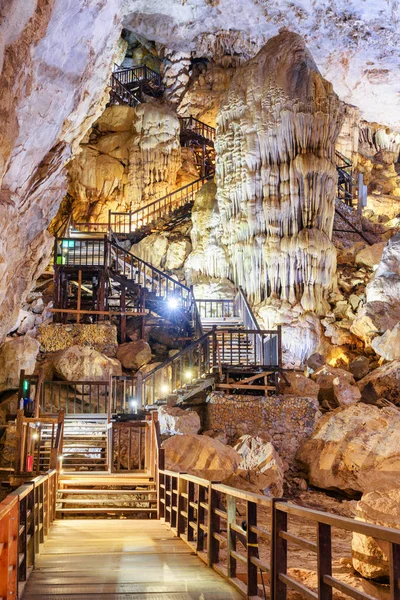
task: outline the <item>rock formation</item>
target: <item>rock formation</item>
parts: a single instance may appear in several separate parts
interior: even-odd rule
[[[309,483],[319,488],[344,491],[349,493],[388,489],[396,486],[400,470],[400,414],[396,408],[383,408],[359,403],[344,409],[338,409],[323,416],[319,421],[311,438],[302,447],[296,457],[308,468]]]
[[[245,289],[251,301],[258,302],[269,297],[277,297],[292,303],[300,301],[304,310],[323,312],[327,308],[326,295],[330,289],[336,264],[334,248],[330,241],[333,222],[335,189],[337,176],[334,161],[334,145],[341,126],[341,107],[331,85],[322,78],[303,40],[295,34],[284,32],[269,41],[257,56],[236,72],[219,112],[217,120],[217,159],[216,170],[217,196],[225,243],[229,252],[231,278]]]

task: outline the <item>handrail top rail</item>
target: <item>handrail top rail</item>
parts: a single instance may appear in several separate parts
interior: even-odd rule
[[[234,299],[224,298],[214,298],[216,299],[210,298],[197,298],[197,297],[193,299],[195,299],[196,303],[198,302],[209,303],[219,303],[217,302],[224,303],[234,303]]]
[[[250,492],[229,486],[224,484],[216,483],[212,483],[213,490],[217,491],[236,498],[239,499],[252,501],[257,504],[266,506],[270,507],[272,504],[272,498],[268,497],[252,492]]]
[[[210,480],[186,473],[182,473],[178,472],[168,469],[163,469],[159,471],[162,474],[167,476],[178,477],[181,479],[191,482],[196,483],[205,487],[207,487],[211,484]]]
[[[152,265],[146,261],[138,257],[137,256],[121,247],[120,245],[115,242],[108,240],[107,243],[111,245],[111,247],[117,248],[121,252],[131,257],[144,265],[149,268],[163,278],[165,278],[172,282],[176,285],[189,293],[191,289],[180,282]]]
[[[46,380],[42,383],[46,384],[67,385],[97,385],[101,386],[105,385],[109,385],[109,378],[104,380]],[[121,377],[115,375],[112,377]]]
[[[125,72],[136,71],[140,69],[145,69],[151,73],[152,73],[158,77],[161,77],[161,74],[155,71],[151,68],[146,65],[147,64],[141,65],[136,65],[132,67],[122,67],[122,66],[115,63],[113,64],[118,68],[112,71],[113,75],[115,73]]]
[[[215,175],[210,175],[205,177],[201,177],[186,185],[181,187],[146,205],[133,211],[125,212],[120,212],[110,211],[110,215],[116,215],[125,216],[134,215],[160,202],[161,202],[167,198],[177,194],[190,187],[198,183],[209,179]]]
[[[301,506],[289,502],[281,501],[276,502],[277,509],[290,515],[295,516],[304,517],[310,520],[333,526],[342,529],[362,534],[395,544],[400,544],[400,530],[394,530],[394,529],[365,522],[319,510]]]
[[[255,327],[255,328],[261,331],[258,321],[254,314],[252,309],[249,303],[246,295],[241,285],[238,289],[238,294],[242,299],[245,304],[246,308],[253,323]]]
[[[0,521],[11,511],[18,502],[19,501],[18,496],[12,492],[6,496],[0,503]]]

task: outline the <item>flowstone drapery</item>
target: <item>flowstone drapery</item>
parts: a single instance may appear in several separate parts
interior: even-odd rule
[[[341,128],[342,110],[339,101],[330,84],[322,78],[303,40],[296,34],[285,31],[270,40],[257,56],[237,71],[221,106],[217,120],[217,161],[216,168],[217,198],[224,235],[222,242],[228,249],[231,267],[231,278],[244,288],[251,301],[257,303],[268,297],[278,297],[293,303],[300,301],[304,310],[312,310],[322,313],[327,307],[326,298],[336,266],[336,253],[331,241],[337,176],[334,159],[335,141]]]

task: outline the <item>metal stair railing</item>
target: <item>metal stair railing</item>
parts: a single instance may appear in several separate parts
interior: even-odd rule
[[[176,305],[170,308],[180,308],[189,309],[191,304],[191,296],[190,289],[162,271],[143,260],[120,247],[117,243],[111,241],[107,241],[108,253],[107,263],[109,266],[111,274],[118,275],[134,283],[161,298],[165,300],[176,300]]]
[[[194,197],[201,188],[211,177],[205,177],[197,180],[180,188],[134,211],[126,212],[117,212],[109,211],[109,227],[115,234],[130,234],[154,222],[158,219],[170,216],[176,210],[194,201]]]
[[[216,130],[212,127],[194,117],[190,116],[188,117],[179,117],[180,122],[181,126],[181,132],[189,131],[203,138],[209,142],[213,145],[216,138]]]

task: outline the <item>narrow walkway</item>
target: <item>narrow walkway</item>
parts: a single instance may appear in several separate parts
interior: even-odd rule
[[[114,520],[72,519],[55,521],[26,586],[23,596],[23,600],[86,600],[90,599],[113,600],[238,600],[242,597],[233,588],[200,560],[182,540],[178,539],[158,520]]]

